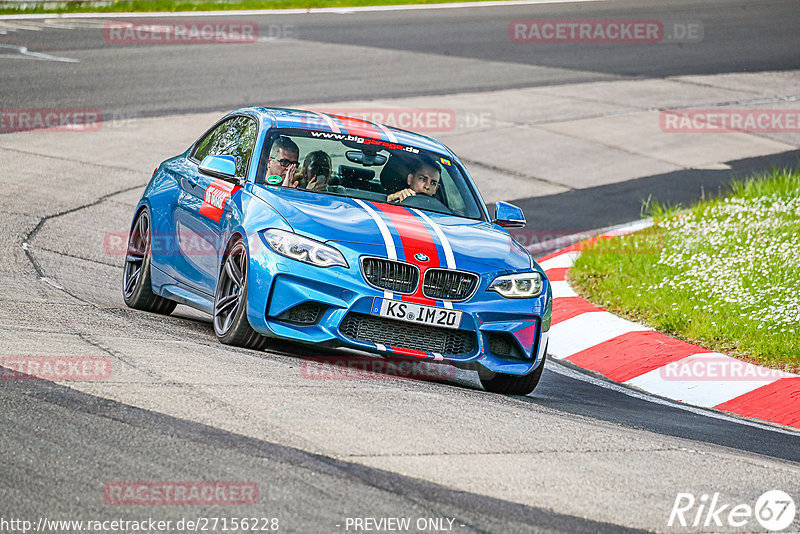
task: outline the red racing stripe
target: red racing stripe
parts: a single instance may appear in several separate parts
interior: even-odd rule
[[[381,210],[390,220],[401,238],[401,244],[405,254],[406,261],[417,266],[420,271],[420,282],[414,295],[403,295],[402,300],[419,304],[436,305],[436,301],[425,297],[422,292],[422,279],[427,268],[440,267],[440,260],[432,234],[417,216],[403,206],[381,203],[373,203],[375,207]],[[418,253],[424,254],[430,259],[426,262],[421,262],[413,256]]]
[[[330,115],[339,121],[340,121],[349,134],[362,137],[384,140],[383,132],[370,122],[362,119],[337,115]]]
[[[390,346],[394,353],[402,355],[417,357],[424,358],[428,358],[429,354],[427,352],[419,350]]]

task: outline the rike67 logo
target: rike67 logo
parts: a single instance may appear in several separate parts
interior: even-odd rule
[[[691,527],[693,532],[704,531],[717,531],[722,527],[745,528],[749,531],[759,528],[753,522],[753,518],[764,529],[771,532],[783,531],[793,524],[796,513],[795,501],[786,492],[779,490],[770,490],[759,496],[754,505],[746,503],[734,503],[726,502],[717,491],[711,495],[702,494],[699,498],[690,493],[679,493],[674,502],[668,521],[668,527]]]

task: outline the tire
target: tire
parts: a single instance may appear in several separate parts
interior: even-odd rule
[[[251,328],[246,314],[247,302],[247,270],[249,262],[246,247],[241,239],[237,239],[230,247],[223,260],[214,301],[213,321],[215,333],[219,341],[224,344],[256,350],[262,350],[268,339]]]
[[[547,347],[546,347],[544,356],[540,365],[530,373],[526,375],[512,375],[497,373],[481,367],[479,370],[479,377],[482,385],[486,391],[494,393],[510,395],[527,395],[535,389],[539,382],[544,368],[547,355]]]
[[[151,275],[150,271],[152,254],[151,247],[151,228],[149,212],[146,208],[138,213],[130,234],[123,273],[123,297],[127,306],[136,309],[166,315],[170,314],[175,308],[177,303],[155,294],[152,290]]]

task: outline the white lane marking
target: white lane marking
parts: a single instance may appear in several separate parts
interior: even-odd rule
[[[103,20],[94,20],[90,19],[76,20],[71,21],[59,18],[54,18],[56,14],[50,14],[48,18],[43,19],[21,20],[4,20],[0,15],[0,31],[40,31],[44,29],[58,29],[63,30],[86,29],[90,29],[104,26],[108,22]]]
[[[46,277],[40,277],[40,281],[41,281],[57,289],[61,290],[65,289],[63,287],[51,280]]]
[[[572,252],[564,253],[543,262],[537,262],[543,270],[547,270],[555,268],[568,268],[572,267],[575,261],[580,254],[579,252],[575,251]]]
[[[387,253],[387,257],[392,260],[397,260],[397,254],[393,238],[385,222],[379,214],[362,200],[360,199],[352,199],[357,203],[366,211],[375,222],[378,227],[384,241]],[[394,300],[394,293],[388,290],[384,290],[384,298]]]
[[[41,31],[43,27],[42,23],[36,22],[0,22],[0,28],[1,28],[7,31],[28,30],[29,31]]]
[[[605,2],[606,0],[509,0],[504,1],[460,2],[436,4],[420,4],[324,8],[253,10],[208,11],[188,12],[136,12],[114,13],[75,13],[53,14],[26,14],[0,15],[0,20],[39,20],[48,18],[67,19],[96,18],[141,18],[164,17],[168,18],[185,17],[210,17],[253,15],[291,15],[314,14],[344,14],[365,12],[431,10],[515,6],[545,4],[580,3],[593,2]]]
[[[606,381],[583,373],[556,360],[551,359],[546,366],[547,370],[552,371],[563,376],[585,382],[651,403],[678,409],[694,414],[761,429],[794,436],[799,436],[800,432],[786,429],[730,416],[721,412],[709,410],[684,404],[650,395],[616,383]]]
[[[575,297],[579,295],[570,287],[567,281],[551,281],[552,294],[553,298]]]
[[[81,62],[77,59],[57,56],[41,53],[29,51],[27,47],[24,46],[12,45],[0,43],[0,49],[10,49],[15,50],[24,56],[24,58],[29,58],[39,60],[73,63]],[[13,56],[0,56],[0,58],[4,57],[10,59],[24,59]]]
[[[625,384],[634,386],[660,396],[694,405],[711,408],[783,378],[796,376],[781,371],[766,368],[737,360],[721,353],[701,353],[687,357],[626,381]],[[741,380],[745,377],[762,377],[761,379]],[[721,375],[718,379],[714,380],[714,374]],[[699,376],[706,375],[706,379]]]
[[[612,339],[623,334],[639,331],[649,331],[653,329],[618,317],[608,312],[588,312],[551,326],[550,331],[550,339],[553,343],[549,349],[549,353],[558,359],[562,359]]]

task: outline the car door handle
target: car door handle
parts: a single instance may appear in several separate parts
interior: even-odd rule
[[[197,180],[191,177],[185,177],[185,176],[182,178],[183,182],[184,188],[188,188],[190,189],[198,187],[198,183]]]

